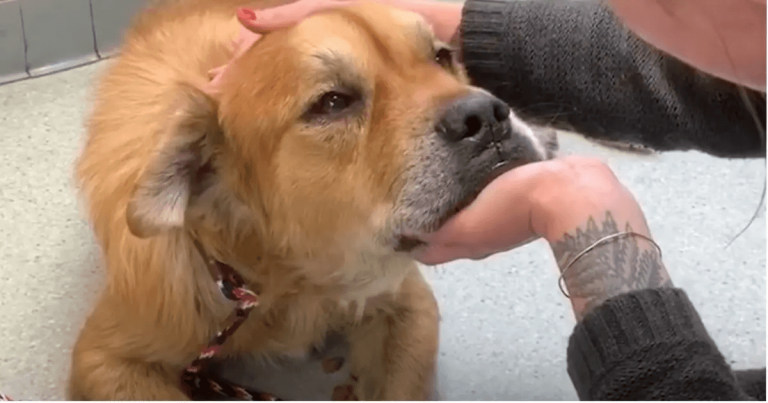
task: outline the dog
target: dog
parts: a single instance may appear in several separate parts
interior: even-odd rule
[[[355,399],[418,400],[429,398],[438,348],[439,313],[436,300],[411,254],[421,244],[406,235],[435,229],[468,203],[493,176],[506,169],[552,157],[552,142],[537,134],[496,97],[470,84],[454,50],[436,40],[421,16],[368,1],[312,16],[293,27],[267,34],[233,64],[216,95],[206,92],[209,70],[230,60],[239,26],[234,11],[252,0],[178,0],[155,2],[135,19],[120,51],[100,81],[88,122],[86,143],[76,163],[76,179],[106,267],[107,282],[74,345],[68,394],[75,400],[188,400],[178,377],[220,328],[235,306],[222,296],[194,242],[215,260],[231,265],[260,296],[260,303],[224,347],[223,354],[265,357],[304,356],[332,333],[343,334],[349,345],[348,365],[355,379]],[[262,7],[279,5],[265,0]]]

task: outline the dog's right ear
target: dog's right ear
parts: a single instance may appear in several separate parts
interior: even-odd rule
[[[145,172],[141,175],[126,210],[126,217],[129,229],[137,237],[144,238],[156,235],[164,231],[184,227],[186,213],[193,195],[204,191],[212,182],[210,176],[215,174],[211,168],[211,159],[217,146],[223,137],[218,121],[216,101],[202,91],[189,85],[180,84],[177,93],[179,97],[169,114],[169,119],[160,135],[164,141],[156,152]]]

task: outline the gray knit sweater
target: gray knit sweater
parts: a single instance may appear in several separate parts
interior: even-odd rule
[[[764,157],[766,152],[764,142],[735,85],[706,75],[649,46],[626,29],[597,1],[516,0],[468,0],[464,8],[461,32],[462,57],[473,82],[495,93],[527,118],[577,131],[588,137],[605,140],[638,143],[660,151],[693,149],[724,157]],[[568,347],[568,372],[581,400],[765,400],[765,369],[753,371],[732,371],[707,332],[686,294],[677,288],[633,292],[611,299],[586,316],[575,328]],[[763,93],[747,91],[760,116],[760,124],[765,128],[765,97]]]
[[[469,0],[464,7],[461,34],[462,55],[469,74],[475,84],[490,90],[527,118],[575,131],[596,139],[638,143],[660,151],[693,149],[723,157],[764,157],[766,150],[763,140],[735,85],[702,73],[648,45],[622,26],[612,14],[596,0],[559,1],[555,0]],[[747,92],[765,125],[765,94],[754,91]]]

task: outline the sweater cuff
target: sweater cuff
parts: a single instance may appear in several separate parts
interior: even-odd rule
[[[481,78],[485,81],[494,81],[500,83],[506,81],[504,76],[494,77],[488,75],[497,75],[501,72],[509,71],[510,67],[504,59],[506,55],[510,52],[506,43],[504,33],[510,32],[508,13],[510,2],[501,0],[466,0],[462,12],[462,18],[460,26],[460,39],[462,60],[469,76],[475,79]]]
[[[576,327],[569,341],[568,352],[568,371],[580,399],[588,399],[591,387],[616,363],[620,362],[642,349],[653,345],[674,343],[680,341],[703,341],[714,344],[707,332],[698,314],[683,290],[670,288],[642,290],[621,295],[608,300],[586,315]]]

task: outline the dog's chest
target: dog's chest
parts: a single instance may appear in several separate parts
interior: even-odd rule
[[[371,300],[381,296],[395,294],[399,289],[404,280],[411,270],[417,270],[416,266],[409,260],[397,258],[390,259],[360,259],[344,268],[342,282],[345,290],[341,296],[339,303],[343,308],[355,307],[357,316],[361,316],[366,306]]]

